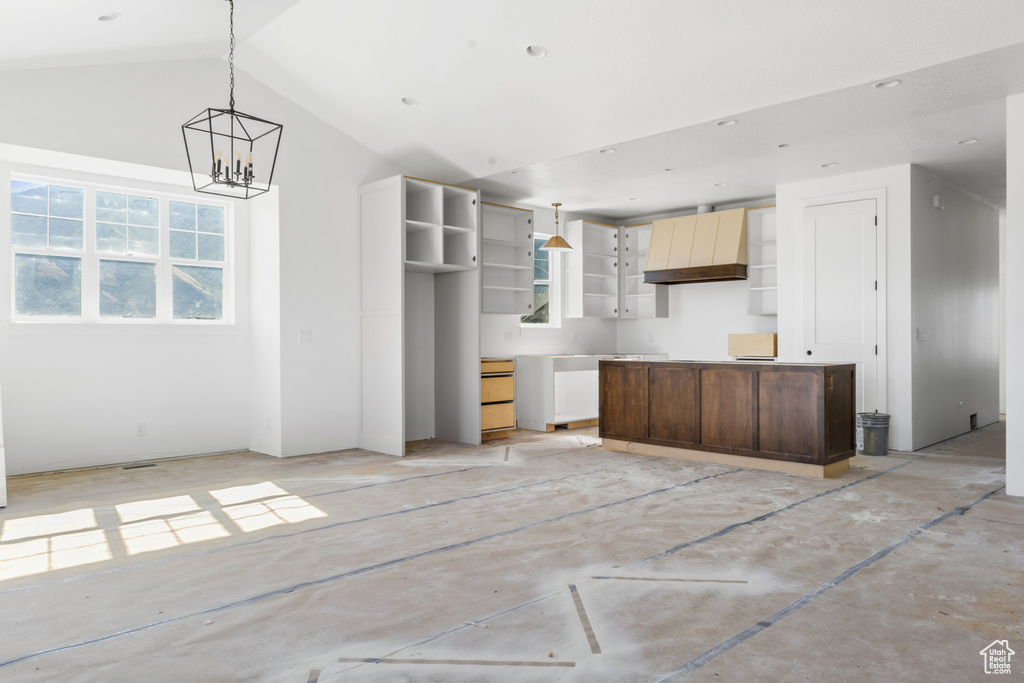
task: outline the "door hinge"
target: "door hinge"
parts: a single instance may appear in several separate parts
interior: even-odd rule
[[[875,355],[878,355],[878,346],[876,343],[875,348]]]
[[[877,214],[874,218],[874,225],[877,226],[878,224],[878,219]]]
[[[876,292],[878,289],[878,283],[876,279],[874,282],[874,288]]]

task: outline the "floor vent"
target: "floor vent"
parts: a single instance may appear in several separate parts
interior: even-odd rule
[[[151,467],[155,467],[157,465],[154,463],[150,463],[148,464],[143,464],[128,466],[123,467],[122,469],[127,470],[145,468]]]

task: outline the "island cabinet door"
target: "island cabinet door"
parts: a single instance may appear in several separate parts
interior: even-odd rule
[[[822,380],[819,372],[805,371],[787,371],[780,368],[777,372],[761,372],[759,379],[759,403],[760,449],[765,452],[795,456],[806,456],[808,462],[820,462],[822,434],[820,421],[822,396]]]
[[[700,444],[700,422],[699,371],[693,368],[652,365],[650,369],[650,420],[649,439],[685,445]]]
[[[599,432],[601,437],[615,438],[629,440],[646,438],[648,431],[648,367],[630,363],[629,365],[602,365],[600,380]]]
[[[701,445],[730,450],[726,452],[756,450],[757,444],[757,369],[724,369],[705,369],[701,371],[700,384],[701,410]]]

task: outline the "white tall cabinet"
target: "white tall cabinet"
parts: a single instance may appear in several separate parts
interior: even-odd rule
[[[359,187],[361,365],[359,447],[393,455],[404,455],[407,441],[434,438],[472,444],[480,444],[480,350],[479,333],[480,287],[479,250],[480,203],[479,191],[400,176]]]
[[[534,294],[533,211],[484,202],[481,209],[482,223],[482,312],[527,315],[533,312]]]

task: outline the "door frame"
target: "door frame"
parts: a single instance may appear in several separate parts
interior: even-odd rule
[[[795,202],[799,248],[797,256],[801,274],[796,283],[798,291],[797,330],[800,340],[800,348],[805,348],[807,343],[805,336],[805,300],[803,266],[806,261],[806,247],[804,230],[806,210],[812,207],[870,199],[875,199],[877,220],[876,233],[876,277],[878,284],[876,299],[876,341],[878,345],[875,385],[875,404],[878,412],[888,412],[887,355],[888,346],[887,327],[887,269],[886,264],[887,242],[887,218],[886,187],[802,199]]]

